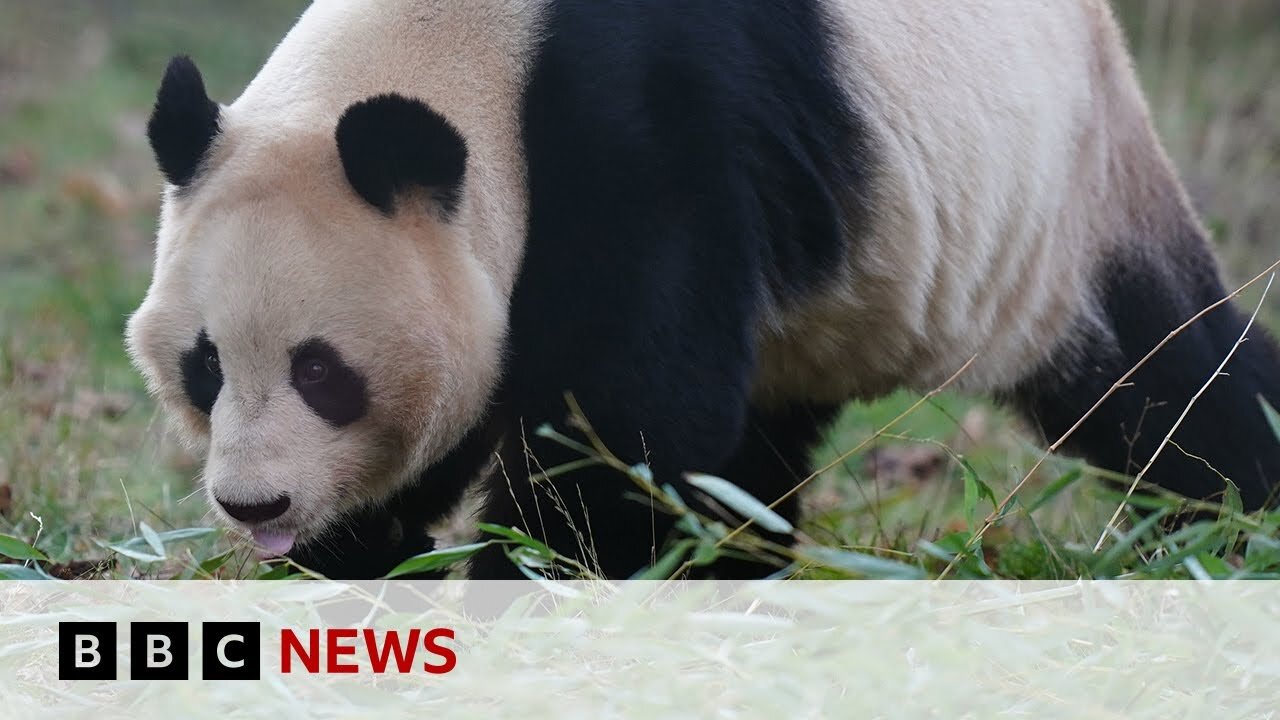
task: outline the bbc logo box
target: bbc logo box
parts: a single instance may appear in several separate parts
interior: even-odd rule
[[[133,622],[128,625],[130,678],[134,680],[187,680],[191,677],[189,624],[185,622]],[[208,680],[259,680],[261,676],[261,630],[258,622],[202,622],[200,632],[201,678]],[[118,679],[117,656],[117,628],[114,622],[60,622],[58,649],[59,678],[63,680],[114,680]]]
[[[259,622],[203,622],[201,638],[202,677],[207,680],[259,680],[261,676],[261,631]]]
[[[115,622],[58,622],[58,652],[59,680],[117,680],[116,626]]]
[[[130,626],[130,678],[136,680],[185,680],[189,678],[188,625],[184,622],[132,622]]]

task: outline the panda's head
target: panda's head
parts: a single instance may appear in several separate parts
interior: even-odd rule
[[[151,389],[191,443],[208,454],[202,480],[215,506],[270,551],[284,553],[294,543],[320,538],[354,508],[386,498],[454,445],[482,415],[497,374],[506,303],[473,251],[468,222],[467,144],[451,124],[421,101],[392,94],[370,97],[325,111],[250,113],[209,101],[199,72],[187,58],[176,58],[167,71],[147,130],[167,185],[160,222],[153,279],[144,301],[127,325],[127,346]]]

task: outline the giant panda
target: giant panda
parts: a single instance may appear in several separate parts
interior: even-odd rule
[[[1204,232],[1154,133],[1123,40],[1104,0],[679,0],[315,0],[235,103],[214,103],[191,59],[175,57],[166,69],[147,130],[165,185],[151,287],[127,327],[127,346],[157,399],[206,458],[203,480],[214,507],[269,554],[286,555],[330,577],[374,577],[433,544],[424,527],[453,510],[473,480],[484,497],[480,520],[525,531],[607,576],[625,577],[653,561],[674,531],[615,469],[590,466],[552,478],[543,473],[582,455],[533,431],[545,423],[581,439],[566,419],[571,398],[602,442],[624,463],[645,463],[690,502],[707,501],[681,480],[686,470],[722,475],[766,503],[784,496],[807,472],[808,452],[842,404],[904,387],[928,391],[963,368],[954,387],[1002,399],[1056,439],[1173,329],[1226,294]],[[1266,506],[1280,477],[1280,446],[1264,419],[1260,398],[1280,405],[1280,364],[1275,343],[1255,329],[1185,419],[1147,477],[1194,498],[1220,496],[1229,478],[1249,508]],[[1073,449],[1099,466],[1130,474],[1143,465],[1246,326],[1241,311],[1225,304],[1181,332],[1071,435]],[[519,571],[496,546],[472,558],[472,578],[518,577]],[[726,560],[712,575],[753,575],[760,567]],[[794,497],[777,507],[794,518]]]

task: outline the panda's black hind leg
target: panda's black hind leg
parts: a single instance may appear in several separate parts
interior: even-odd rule
[[[797,404],[768,410],[752,408],[741,444],[719,475],[766,504],[771,504],[789,493],[811,473],[810,456],[826,429],[838,414],[841,406]],[[778,570],[777,565],[748,558],[724,557],[699,571],[699,576],[733,579],[742,579],[764,577]],[[794,525],[799,519],[799,494],[792,494],[772,509]],[[751,531],[775,544],[789,547],[794,540],[790,535],[771,533],[756,527]],[[704,501],[704,510],[709,510],[718,516],[724,514],[724,508],[708,507]],[[730,523],[742,521],[732,517],[727,519]]]
[[[1014,402],[1040,424],[1050,441],[1063,435],[1121,377],[1174,329],[1226,295],[1207,247],[1193,229],[1161,257],[1114,257],[1099,284],[1102,325],[1089,332],[1081,345],[1084,357],[1066,367],[1046,370],[1020,386]],[[1146,480],[1196,499],[1222,499],[1226,477],[1237,486],[1246,509],[1275,505],[1280,476],[1280,444],[1261,410],[1260,399],[1280,407],[1280,352],[1266,332],[1255,324],[1224,369],[1193,406],[1146,475]],[[1192,399],[1232,349],[1246,327],[1247,317],[1235,306],[1225,303],[1175,337],[1143,366],[1077,430],[1067,445],[1097,466],[1134,476],[1146,465]]]

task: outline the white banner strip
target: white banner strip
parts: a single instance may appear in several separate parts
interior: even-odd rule
[[[189,718],[515,717],[938,718],[1280,718],[1280,582],[971,582],[549,583],[91,582],[0,583],[0,717]]]

